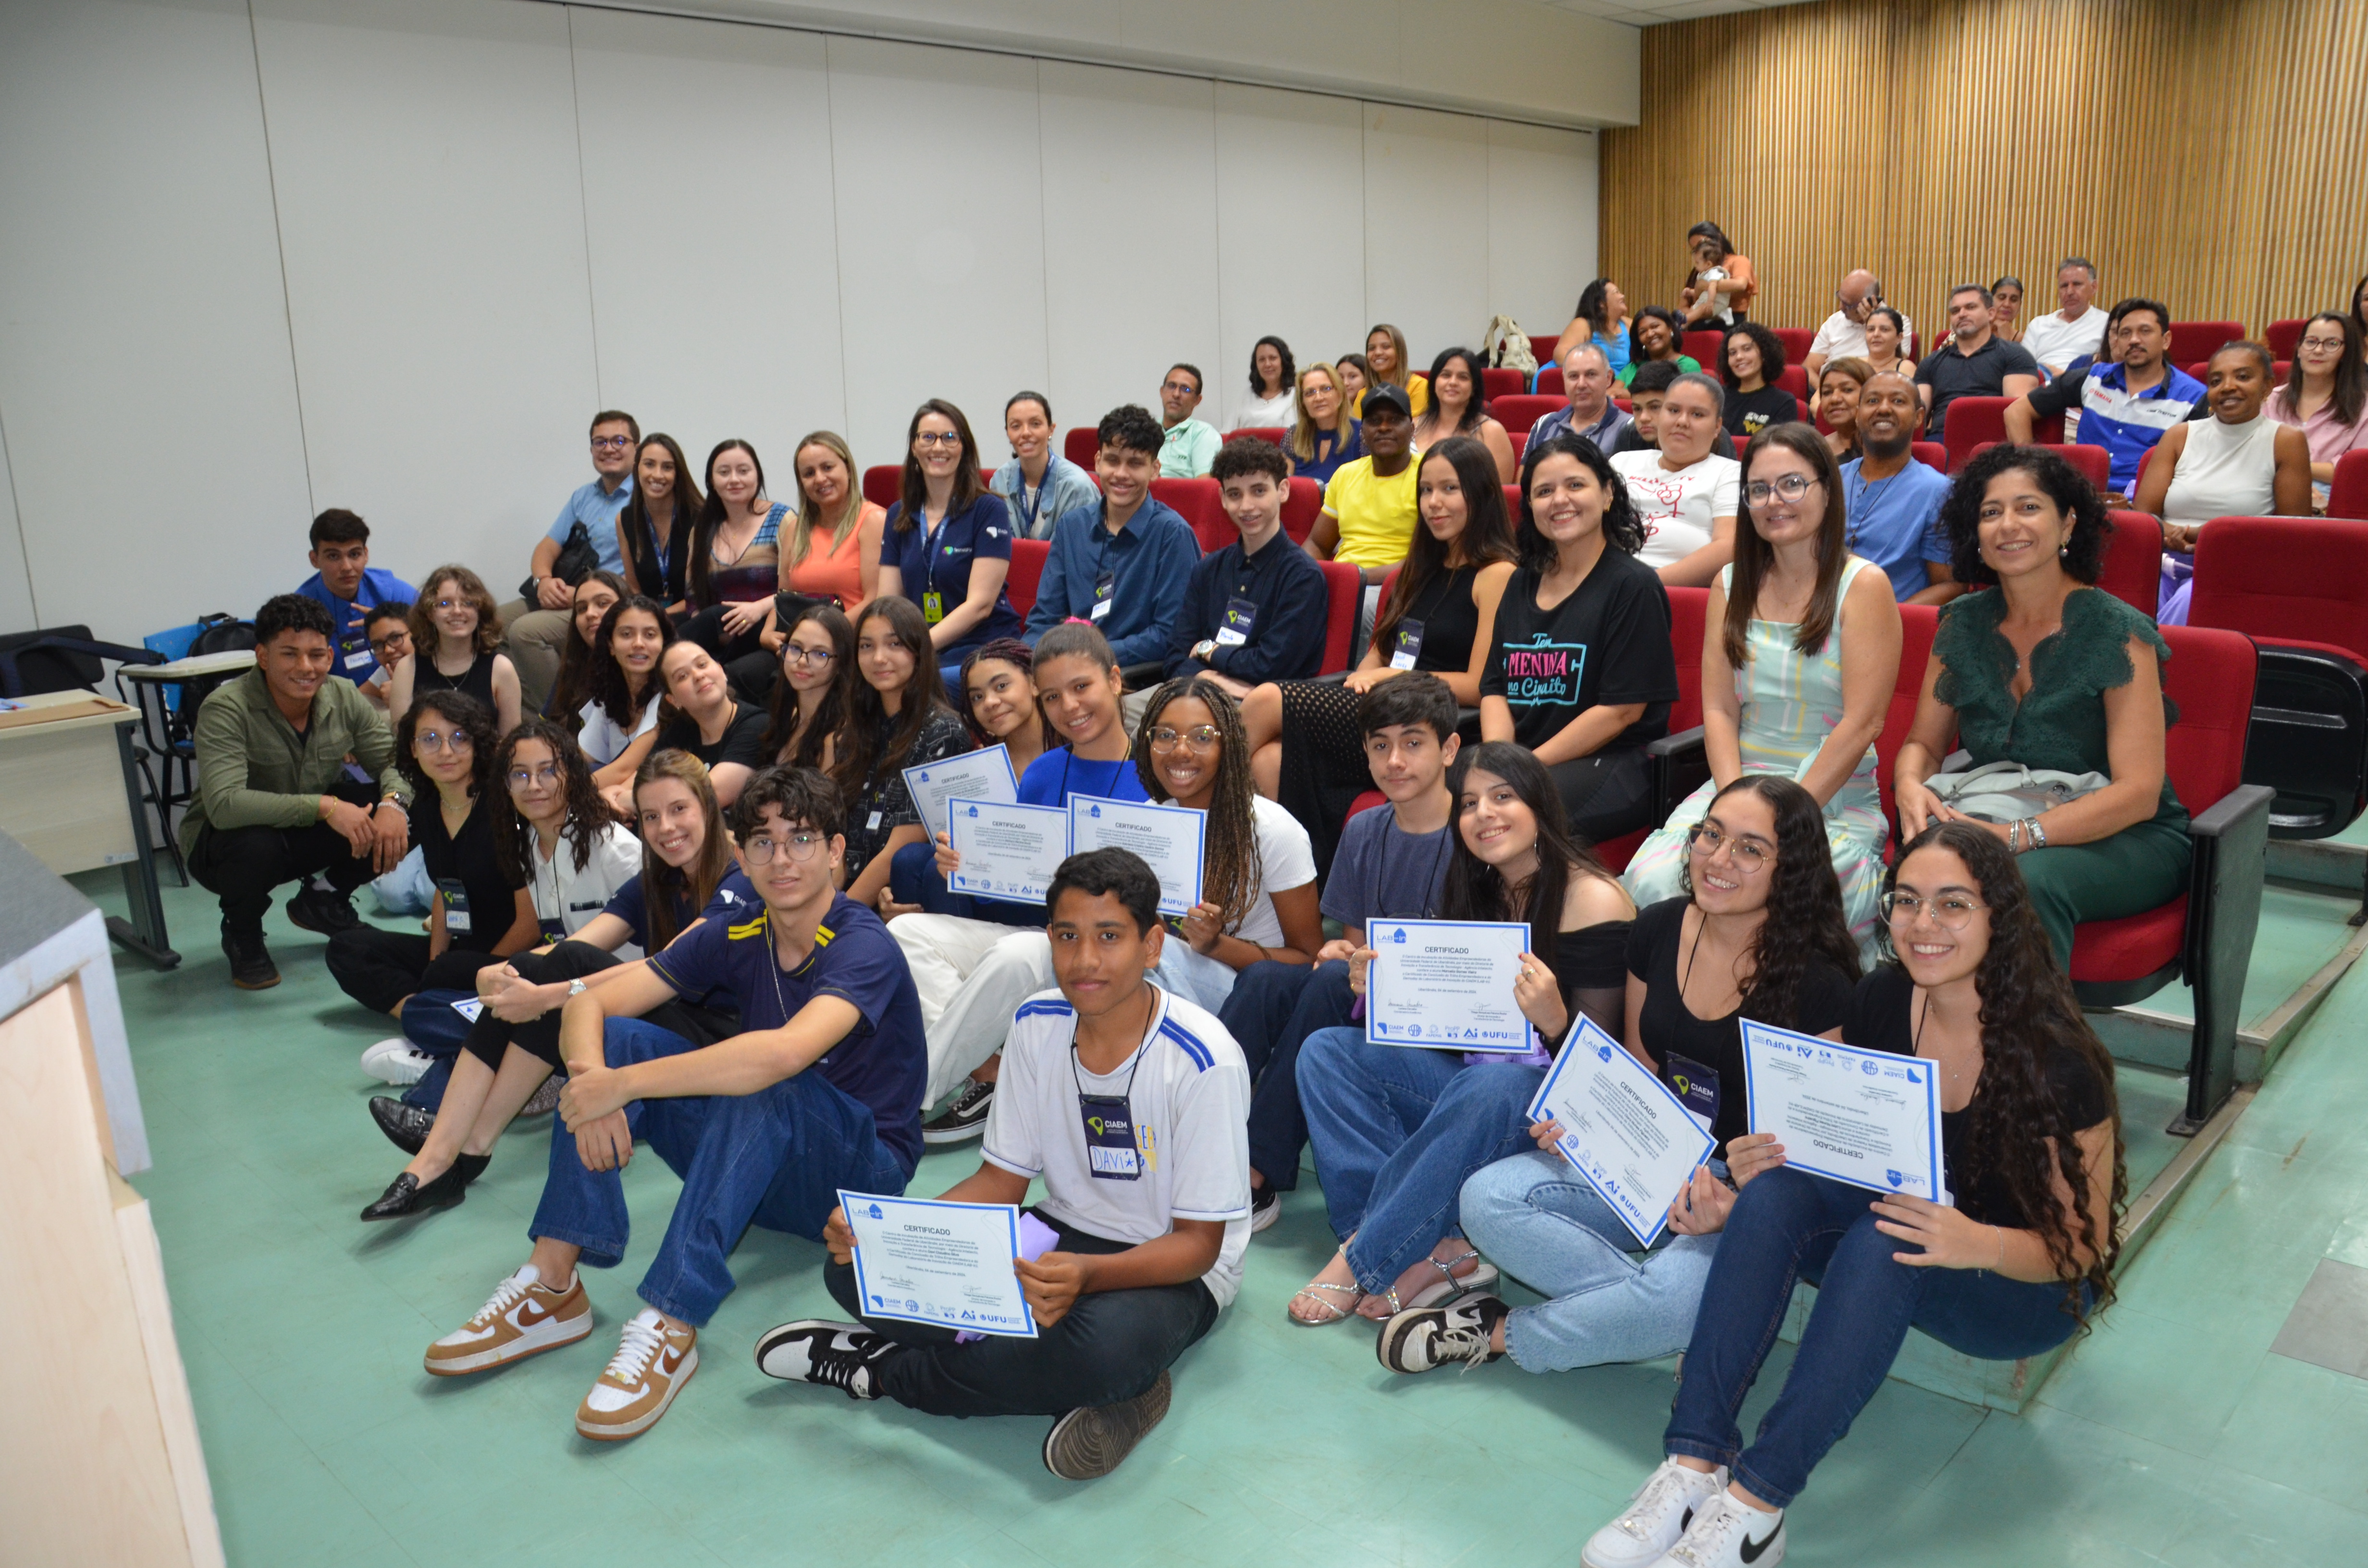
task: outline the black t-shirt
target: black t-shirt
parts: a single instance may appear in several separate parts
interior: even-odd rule
[[[1551,952],[1542,955],[1554,973],[1569,1019],[1564,1038],[1577,1026],[1582,993],[1624,990],[1624,956],[1632,931],[1631,921],[1609,921],[1557,934]]]
[[[762,707],[735,702],[732,718],[717,743],[703,743],[697,720],[687,713],[678,713],[658,731],[655,750],[679,749],[697,757],[711,769],[723,763],[738,763],[760,771],[768,763],[762,742],[769,720]]]
[[[452,948],[489,953],[518,919],[515,894],[525,883],[504,876],[493,837],[493,815],[507,802],[490,802],[483,795],[474,801],[458,833],[448,834],[439,801],[430,791],[414,812],[413,840],[422,849],[426,870],[445,900],[447,930]]]
[[[1969,357],[1957,350],[1952,338],[1927,355],[1918,364],[1915,381],[1932,389],[1929,439],[1943,441],[1946,408],[1955,398],[1967,395],[1996,396],[2004,394],[2004,378],[2009,375],[2041,376],[2036,360],[2021,347],[1993,335],[1981,350]]]
[[[1643,703],[1645,715],[1600,750],[1606,753],[1645,744],[1666,733],[1669,707],[1680,696],[1671,641],[1669,598],[1656,574],[1623,551],[1609,548],[1576,589],[1549,610],[1537,607],[1539,574],[1528,568],[1517,569],[1507,585],[1494,624],[1495,643],[1481,681],[1481,695],[1504,698],[1511,708],[1519,744],[1535,750],[1593,706]]]
[[[1801,416],[1798,400],[1780,387],[1764,386],[1748,393],[1730,388],[1725,392],[1721,423],[1732,437],[1754,436],[1772,425],[1797,421]]]
[[[1845,1042],[1862,1048],[1907,1055],[1915,1053],[1912,1017],[1914,983],[1903,968],[1886,963],[1859,982],[1842,1032]],[[1965,1183],[1957,1174],[1967,1166],[1966,1139],[1973,1103],[1977,1102],[1987,1080],[1976,1081],[1974,1097],[1964,1110],[1941,1112],[1945,1178],[1962,1211],[1980,1222],[2011,1228],[2029,1228],[2030,1221],[1996,1173],[1987,1173]],[[2070,1048],[2057,1047],[2047,1062],[2050,1092],[2064,1113],[2059,1128],[2068,1134],[2105,1122],[2112,1112],[2112,1095],[2088,1061]]]
[[[1638,1025],[1641,1041],[1665,1081],[1683,1075],[1700,1095],[1705,1089],[1716,1100],[1712,1130],[1723,1159],[1727,1140],[1749,1131],[1738,1010],[1715,1019],[1700,1019],[1688,1009],[1680,992],[1684,917],[1691,899],[1677,896],[1641,910],[1634,924],[1627,949],[1627,971],[1647,986]],[[1828,963],[1817,960],[1802,977],[1795,990],[1796,1014],[1791,1018],[1760,1020],[1808,1035],[1821,1035],[1846,1023],[1853,995],[1852,978]],[[1683,1059],[1673,1070],[1672,1057]]]

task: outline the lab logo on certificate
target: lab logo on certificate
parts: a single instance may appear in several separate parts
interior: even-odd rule
[[[1608,1045],[1599,1045],[1597,1051],[1600,1060],[1609,1062],[1611,1058],[1611,1048]]]
[[[882,1219],[885,1217],[883,1211],[876,1202],[869,1206],[869,1217],[874,1219]]]
[[[1089,807],[1088,815],[1094,818],[1099,818],[1103,814],[1099,805]]]
[[[1885,1175],[1888,1181],[1895,1187],[1900,1187],[1904,1180],[1901,1171],[1887,1169]]]
[[[1403,926],[1396,928],[1392,938],[1394,944],[1404,944],[1407,940],[1406,929]]]
[[[971,805],[967,810],[967,815],[972,818],[977,818],[979,812],[977,805]]]

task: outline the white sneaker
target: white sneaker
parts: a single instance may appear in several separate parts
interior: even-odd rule
[[[1645,1568],[1659,1562],[1685,1533],[1698,1511],[1724,1491],[1729,1478],[1724,1466],[1711,1474],[1691,1471],[1672,1459],[1664,1460],[1633,1496],[1627,1510],[1591,1536],[1580,1553],[1583,1568]]]
[[[360,1057],[360,1066],[365,1073],[389,1085],[403,1086],[417,1083],[433,1064],[433,1058],[416,1050],[408,1040],[398,1036],[378,1041],[367,1048]]]
[[[1711,1502],[1697,1510],[1679,1540],[1650,1568],[1778,1568],[1786,1551],[1783,1512],[1771,1515],[1739,1503],[1723,1488]]]
[[[699,1367],[695,1328],[669,1329],[656,1310],[645,1307],[624,1325],[618,1352],[580,1405],[576,1417],[577,1431],[587,1438],[604,1441],[630,1438],[655,1425]]]

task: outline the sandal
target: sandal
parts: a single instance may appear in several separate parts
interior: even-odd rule
[[[1323,1317],[1303,1317],[1290,1311],[1290,1302],[1286,1302],[1286,1316],[1294,1324],[1304,1327],[1324,1326],[1355,1314],[1355,1310],[1364,1298],[1364,1294],[1357,1285],[1312,1280],[1296,1291],[1291,1301],[1307,1295],[1323,1310],[1331,1315]],[[1349,1299],[1347,1307],[1338,1306],[1333,1300],[1316,1292],[1326,1292],[1336,1295],[1345,1293]]]
[[[1382,1294],[1394,1313],[1435,1305],[1464,1293],[1486,1289],[1497,1284],[1501,1277],[1496,1267],[1485,1261],[1475,1250],[1470,1250],[1444,1261],[1431,1256],[1425,1259],[1440,1270],[1440,1279],[1414,1293],[1412,1300],[1400,1303],[1395,1284]],[[1452,1272],[1457,1264],[1479,1259],[1478,1266],[1469,1275],[1458,1276]]]

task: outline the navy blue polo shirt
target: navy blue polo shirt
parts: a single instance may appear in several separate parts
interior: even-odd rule
[[[901,528],[902,504],[890,507],[883,529],[880,565],[899,569],[903,597],[927,608],[926,594],[937,593],[947,614],[967,600],[973,562],[979,559],[1010,559],[1013,532],[1003,497],[983,491],[967,508],[950,515],[929,538],[918,519],[911,528]],[[990,614],[960,641],[939,649],[942,660],[951,663],[986,641],[1020,635],[1021,622],[1006,589],[999,592]]]

